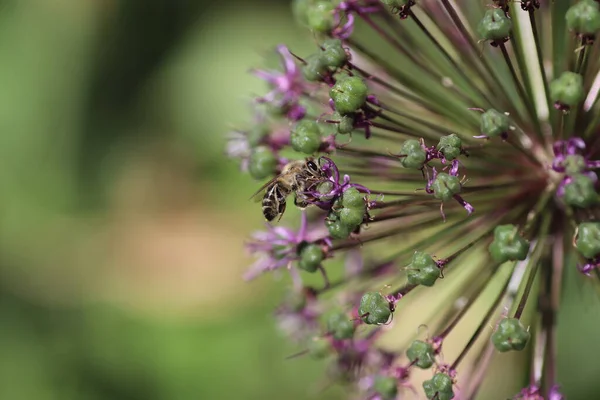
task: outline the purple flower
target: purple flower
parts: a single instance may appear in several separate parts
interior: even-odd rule
[[[257,100],[261,103],[268,103],[280,109],[285,110],[288,118],[293,121],[297,121],[303,118],[306,114],[306,108],[299,103],[300,99],[305,92],[310,91],[311,85],[303,78],[301,70],[297,65],[293,56],[287,47],[283,45],[278,45],[277,50],[282,58],[284,72],[274,72],[262,70],[254,70],[253,73],[258,77],[266,81],[272,86],[272,91]]]

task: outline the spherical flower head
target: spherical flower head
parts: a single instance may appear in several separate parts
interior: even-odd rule
[[[562,73],[559,77],[550,83],[550,94],[551,98],[559,108],[561,107],[567,109],[575,106],[583,99],[584,95],[583,80],[581,75],[570,71],[567,71]]]
[[[492,342],[498,351],[503,352],[512,351],[510,350],[520,351],[524,349],[528,342],[531,336],[529,332],[517,318],[504,318],[498,325],[496,330],[491,337]]]
[[[600,222],[585,222],[580,224],[579,225],[577,231],[576,247],[583,256],[588,259],[593,259],[600,255]]]
[[[600,7],[598,3],[593,0],[581,0],[570,7],[565,15],[566,22],[569,29],[580,35],[589,36],[593,37],[598,30],[600,30]]]
[[[494,7],[493,9],[487,10],[479,24],[477,30],[482,39],[493,41],[504,41],[511,34],[512,26],[512,22],[503,10]]]
[[[242,169],[279,190],[271,192],[272,202],[302,209],[301,229],[288,228],[291,211],[251,242],[248,247],[257,258],[250,277],[272,270],[288,271],[293,293],[308,293],[298,306],[283,304],[276,314],[290,337],[303,346],[304,354],[330,362],[329,379],[346,383],[353,393],[367,400],[395,399],[422,385],[428,399],[452,399],[456,377],[461,399],[482,396],[481,384],[495,378],[489,366],[491,351],[520,350],[535,336],[536,344],[528,352],[531,382],[516,398],[561,398],[560,392],[552,390],[558,359],[555,342],[561,296],[569,295],[563,284],[571,269],[582,272],[577,278],[597,281],[600,271],[597,174],[600,167],[600,84],[596,50],[591,44],[598,29],[573,14],[578,8],[593,16],[599,2],[585,0],[566,5],[541,7],[538,0],[493,0],[487,5],[464,1],[360,0],[295,0],[295,14],[307,27],[307,42],[314,42],[314,50],[305,54],[281,45],[282,71],[255,71],[271,88],[258,102],[259,119],[253,128],[239,131],[228,144],[228,154],[241,159]],[[400,328],[417,332],[426,325],[429,338],[405,343],[397,333]],[[455,351],[441,354],[441,345],[461,334]],[[396,302],[402,298],[404,315],[394,324]],[[418,370],[433,367],[432,378],[424,382]],[[411,311],[424,309],[423,301],[437,313]],[[508,398],[515,392],[504,392],[497,397]],[[481,313],[471,313],[474,307],[486,309]],[[477,327],[462,328],[466,320]],[[491,337],[487,346],[476,345]],[[434,284],[442,277],[447,285]],[[479,46],[482,39],[493,46]],[[493,334],[487,329],[497,321]],[[555,46],[556,37],[566,42]]]
[[[453,384],[452,378],[448,375],[443,373],[436,373],[432,379],[424,381],[423,386],[426,397],[431,400],[450,400],[454,398],[454,393],[452,388]]]

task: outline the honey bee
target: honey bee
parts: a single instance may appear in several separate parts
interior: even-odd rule
[[[278,217],[281,218],[286,208],[286,198],[293,193],[295,194],[295,205],[301,208],[307,207],[308,203],[305,195],[305,191],[310,189],[319,183],[325,180],[325,174],[312,157],[304,160],[299,160],[293,161],[284,166],[280,174],[262,186],[252,197],[256,196],[264,191],[264,195],[262,199],[262,208],[263,214],[267,221],[271,221]]]

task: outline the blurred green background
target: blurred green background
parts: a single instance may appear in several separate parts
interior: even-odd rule
[[[298,351],[274,327],[272,312],[280,298],[279,285],[268,278],[248,285],[240,277],[250,261],[243,255],[243,241],[250,231],[263,225],[261,215],[248,199],[257,184],[238,173],[236,164],[222,156],[227,131],[248,126],[251,95],[264,92],[264,85],[247,72],[283,41],[302,51],[314,45],[310,35],[294,26],[286,1],[89,0],[0,0],[0,255],[0,399],[239,399],[276,398],[303,399],[326,387],[319,364],[302,358],[286,361],[285,357]]]
[[[277,399],[338,398],[340,391],[330,390],[321,365],[305,358],[284,359],[299,351],[275,329],[272,313],[285,286],[267,277],[247,285],[240,275],[251,261],[243,253],[243,242],[249,233],[263,224],[256,204],[247,200],[257,184],[238,172],[236,163],[224,158],[223,151],[227,131],[248,126],[252,95],[264,93],[265,85],[247,72],[251,67],[277,60],[272,50],[277,43],[286,43],[298,54],[308,54],[315,46],[311,35],[293,23],[287,0],[233,0],[228,2],[171,0],[0,0],[0,255],[0,399],[82,399],[180,400],[195,399]],[[580,369],[572,368],[589,349],[587,338],[597,337],[597,322],[574,334],[563,330],[559,374],[567,386],[588,394],[597,384],[595,359]],[[566,289],[578,293],[565,302],[563,321],[600,320],[596,295],[582,295],[582,285],[571,278]],[[526,383],[514,381],[514,391]]]

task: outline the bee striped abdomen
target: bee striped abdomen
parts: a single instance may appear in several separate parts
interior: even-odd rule
[[[264,217],[269,221],[274,220],[278,215],[282,215],[284,213],[286,206],[286,198],[289,193],[285,193],[278,184],[274,184],[268,187],[262,201],[262,208]]]

